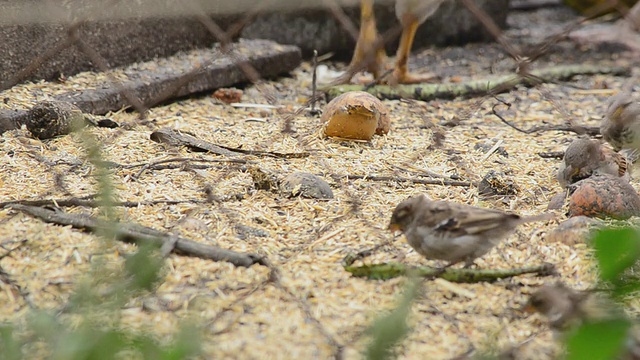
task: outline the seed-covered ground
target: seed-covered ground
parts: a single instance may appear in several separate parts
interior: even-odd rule
[[[293,132],[282,133],[285,118],[311,97],[311,65],[306,62],[289,76],[271,80],[261,87],[245,86],[243,103],[267,104],[267,97],[274,97],[283,110],[229,106],[205,94],[150,109],[147,124],[117,129],[92,128],[88,130],[102,145],[104,159],[120,164],[145,164],[172,158],[220,159],[224,157],[161,145],[148,139],[151,131],[167,126],[223,146],[288,153],[308,152],[311,156],[291,159],[245,156],[251,164],[212,163],[202,168],[186,166],[161,170],[115,167],[109,171],[119,201],[220,199],[206,204],[193,202],[115,208],[117,217],[220,247],[265,255],[280,275],[275,282],[266,266],[245,267],[170,254],[163,269],[163,280],[156,289],[133,299],[121,311],[122,325],[135,331],[149,331],[165,342],[185,320],[203,327],[204,358],[329,358],[343,345],[345,358],[358,358],[368,339],[363,332],[372,320],[395,306],[404,288],[405,278],[382,281],[354,278],[340,265],[344,256],[393,239],[386,229],[393,207],[409,196],[425,192],[429,197],[531,215],[544,212],[551,197],[561,190],[554,177],[559,160],[542,158],[540,152],[562,151],[576,135],[569,132],[549,131],[526,134],[507,126],[491,113],[495,98],[419,101],[385,100],[393,123],[389,134],[364,143],[321,138],[319,117],[303,111],[292,119]],[[588,288],[595,279],[591,252],[584,243],[552,242],[547,235],[558,225],[554,222],[527,224],[475,263],[479,269],[513,268],[550,262],[557,267],[558,277],[521,276],[492,283],[456,284],[438,280],[426,282],[409,315],[410,334],[395,350],[401,358],[449,359],[474,348],[495,351],[519,345],[518,358],[551,358],[557,351],[544,318],[517,311],[537,285],[561,280],[578,289]],[[31,307],[56,311],[64,307],[79,282],[98,267],[117,268],[136,247],[68,228],[49,224],[6,208],[0,211],[0,244],[7,248],[23,245],[0,260],[0,268],[23,290],[21,295],[6,282],[0,281],[0,313],[3,320],[23,322]],[[512,105],[496,107],[504,118],[523,128],[571,121],[590,126],[599,125],[608,97],[629,83],[640,84],[639,58],[614,48],[579,45],[565,41],[551,47],[550,53],[535,64],[540,67],[575,63],[630,67],[631,78],[605,75],[578,77],[568,82],[531,88],[520,87],[498,96]],[[74,134],[45,141],[33,139],[25,129],[4,133],[0,138],[0,201],[78,197],[96,193],[96,169],[87,159],[83,134]],[[475,44],[464,47],[423,50],[413,61],[411,67],[441,75],[443,81],[462,81],[512,71],[514,64],[496,44]],[[311,172],[324,178],[331,186],[335,197],[326,201],[287,197],[278,193],[255,189],[249,166],[282,176],[295,171]],[[528,47],[575,18],[570,12],[557,9],[512,14],[507,39],[520,47]],[[472,186],[423,185],[407,182],[346,178],[350,175],[373,175],[424,179],[435,173],[448,178],[477,182],[490,170],[502,172],[515,185],[515,196],[485,198]],[[41,82],[19,85],[2,93],[1,108],[24,109],[55,94],[103,80],[104,74],[82,73],[62,83]],[[401,236],[363,261],[370,263],[398,261],[411,265],[442,265],[422,259]],[[106,115],[118,123],[135,123],[137,113],[124,111]],[[70,207],[64,210],[102,215],[101,209]],[[433,132],[444,132],[444,141],[437,145]],[[499,141],[503,151],[486,154]],[[634,315],[639,308],[632,302],[627,310]],[[329,63],[330,68],[343,69],[345,65]]]

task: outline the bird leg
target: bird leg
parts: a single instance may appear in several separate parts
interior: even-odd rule
[[[354,75],[359,72],[365,70],[373,74],[374,79],[378,79],[384,72],[384,67],[387,57],[382,40],[377,30],[373,7],[374,0],[361,0],[361,19],[360,32],[351,62],[344,76],[340,78],[340,82],[349,82]]]
[[[433,74],[413,74],[409,73],[407,63],[414,40],[416,32],[420,24],[420,20],[414,15],[410,13],[401,14],[400,20],[403,28],[396,56],[396,62],[392,77],[393,78],[388,81],[391,85],[401,83],[408,84],[426,82],[433,80],[437,77]]]
[[[449,268],[463,261],[464,260],[460,259],[458,260],[450,261],[449,263],[441,267],[435,268],[437,269],[436,276],[439,275],[440,275],[446,271]]]

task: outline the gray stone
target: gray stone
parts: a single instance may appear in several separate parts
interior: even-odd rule
[[[282,181],[281,186],[283,192],[288,196],[299,196],[318,199],[333,199],[333,193],[328,183],[314,174],[302,172],[295,172],[290,174]]]

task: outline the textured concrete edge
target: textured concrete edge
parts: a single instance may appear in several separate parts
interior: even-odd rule
[[[167,71],[165,66],[154,71],[143,71],[136,78],[153,80],[136,80],[124,83],[121,87],[135,96],[145,104],[154,105],[158,102],[166,101],[172,98],[180,97],[248,81],[248,77],[239,65],[235,63],[234,58],[221,54],[212,65],[204,68],[193,75],[184,73],[174,74]],[[271,42],[270,41],[242,41],[249,50],[254,45],[259,44],[262,49],[267,49],[263,53],[255,52],[246,59],[246,63],[254,68],[262,78],[267,78],[290,72],[300,64],[301,60],[300,50],[294,46],[284,46]],[[109,87],[62,94],[55,97],[56,100],[70,102],[76,105],[84,112],[96,114],[104,114],[110,111],[115,111],[130,105],[123,95],[120,87],[112,86]],[[169,91],[186,76],[192,77],[183,85],[178,87],[173,91]],[[158,97],[168,91],[168,96],[163,98]],[[212,52],[211,57],[219,55]]]
[[[54,97],[56,101],[68,102],[78,106],[83,112],[99,115],[103,115],[111,111],[116,111],[131,105],[122,92],[122,88],[140,99],[145,106],[152,106],[158,103],[185,96],[249,81],[249,77],[236,62],[235,57],[222,55],[217,49],[212,49],[210,56],[216,61],[194,74],[184,73],[173,73],[165,69],[171,68],[171,57],[166,59],[167,63],[160,67],[156,67],[154,71],[149,70],[127,71],[128,77],[138,79],[123,83],[118,86],[110,84],[93,89],[63,93]],[[253,67],[262,78],[269,78],[288,73],[300,65],[302,60],[299,48],[294,46],[280,45],[270,41],[262,40],[245,40],[240,43],[242,53],[248,53],[245,63]],[[6,110],[0,109],[0,133],[19,128],[26,119],[27,111],[21,110]],[[184,56],[177,56],[172,58],[180,64],[184,63]],[[185,75],[190,78],[180,86],[175,86],[184,80]],[[153,68],[139,64],[134,68]],[[161,99],[157,97],[166,93]],[[172,87],[176,87],[175,91],[171,91]]]
[[[218,40],[193,16],[174,17],[168,18],[135,18],[93,21],[80,24],[77,30],[78,36],[107,61],[109,67],[123,66],[135,62],[148,61],[156,57],[170,56],[180,51],[209,47]],[[22,82],[28,80],[50,80],[84,71],[97,70],[88,57],[73,44],[46,58],[47,53],[68,39],[68,26],[41,22],[21,25],[0,25],[0,77],[6,84]],[[315,8],[290,11],[262,11],[255,19],[234,35],[249,38],[264,38],[301,47],[303,55],[308,56],[314,49],[322,53],[332,51],[337,53],[337,57],[346,59],[350,56],[355,40],[342,26],[327,9]],[[437,14],[419,28],[415,44],[416,48],[434,44],[445,45],[487,40],[492,38],[464,6],[460,0],[444,3]],[[505,26],[508,0],[477,0],[477,5],[487,13],[499,26]],[[376,6],[378,22],[381,32],[398,26],[393,0]],[[214,15],[213,20],[223,29],[228,29],[249,14]],[[355,27],[359,25],[359,12],[357,5],[344,9]],[[16,79],[17,74],[38,59],[44,61],[33,70]],[[388,43],[388,51],[393,51],[397,45],[397,40]],[[0,3],[0,11],[7,5]]]

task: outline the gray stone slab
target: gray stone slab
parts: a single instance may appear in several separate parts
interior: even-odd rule
[[[169,56],[181,51],[212,46],[216,41],[203,25],[193,18],[182,18],[178,19],[146,19],[110,21],[88,23],[78,28],[79,37],[105,59],[110,67],[117,67],[136,62],[147,61],[157,57]],[[0,84],[9,81],[20,71],[37,59],[68,39],[66,26],[52,24],[0,25]],[[68,76],[84,71],[97,70],[88,57],[73,44],[53,55],[34,70],[25,76],[22,80],[45,79],[49,80],[58,78],[62,74]]]
[[[74,103],[85,113],[102,114],[131,105],[120,90],[125,89],[139,99],[148,107],[167,100],[248,81],[247,75],[238,64],[239,58],[250,65],[265,79],[289,72],[297,67],[301,61],[300,51],[296,46],[282,45],[266,40],[241,40],[232,46],[231,56],[220,51],[219,46],[209,49],[201,49],[154,61],[132,65],[124,70],[128,80],[118,86],[110,82],[95,85],[93,89],[89,89],[71,92],[55,96],[56,100]],[[196,64],[208,64],[194,74],[192,71]],[[180,83],[184,85],[176,87]]]
[[[250,65],[265,79],[289,72],[299,66],[301,59],[299,48],[288,45],[282,45],[266,40],[241,40],[231,46],[231,55],[221,52],[218,46],[210,49],[201,49],[153,61],[131,65],[123,70],[128,80],[117,85],[108,81],[108,76],[103,83],[91,84],[92,88],[55,95],[55,100],[74,104],[84,112],[99,115],[105,114],[110,111],[116,111],[131,104],[123,95],[121,90],[124,89],[136,97],[147,107],[155,105],[159,102],[248,81],[247,75],[238,64],[239,59]],[[28,110],[8,110],[0,109],[0,133],[18,128],[28,120]],[[196,72],[192,71],[197,64],[203,64],[202,68]]]
[[[132,2],[118,2],[91,0],[77,0],[73,2],[54,2],[42,0],[0,0],[0,85],[7,85],[21,71],[67,39],[67,26],[60,25],[79,18],[102,19],[84,23],[78,27],[78,36],[106,60],[111,68],[171,55],[180,51],[210,47],[217,40],[194,16],[199,11],[209,13],[222,29],[227,29],[263,2],[245,0],[232,2],[209,0],[201,3],[202,9],[190,8],[181,2],[166,0],[140,0]],[[238,34],[243,37],[271,39],[281,43],[299,45],[307,55],[315,48],[322,53],[334,50],[340,59],[350,58],[354,41],[327,9],[322,7],[323,1],[294,1],[272,0],[266,2],[272,4],[276,10],[265,9]],[[491,39],[459,0],[446,2],[435,15],[420,27],[416,40],[416,47],[434,44],[445,45]],[[62,74],[69,76],[85,70],[97,70],[88,57],[74,45],[51,56],[26,74],[22,80],[55,79]],[[505,24],[508,0],[476,0],[478,6],[485,10],[501,27]],[[398,25],[392,0],[376,6],[376,13],[381,31]],[[357,28],[359,21],[358,1],[339,0],[340,4],[347,3],[346,12]],[[389,51],[394,51],[396,44],[391,42],[388,47]],[[78,6],[84,1],[87,6]]]

